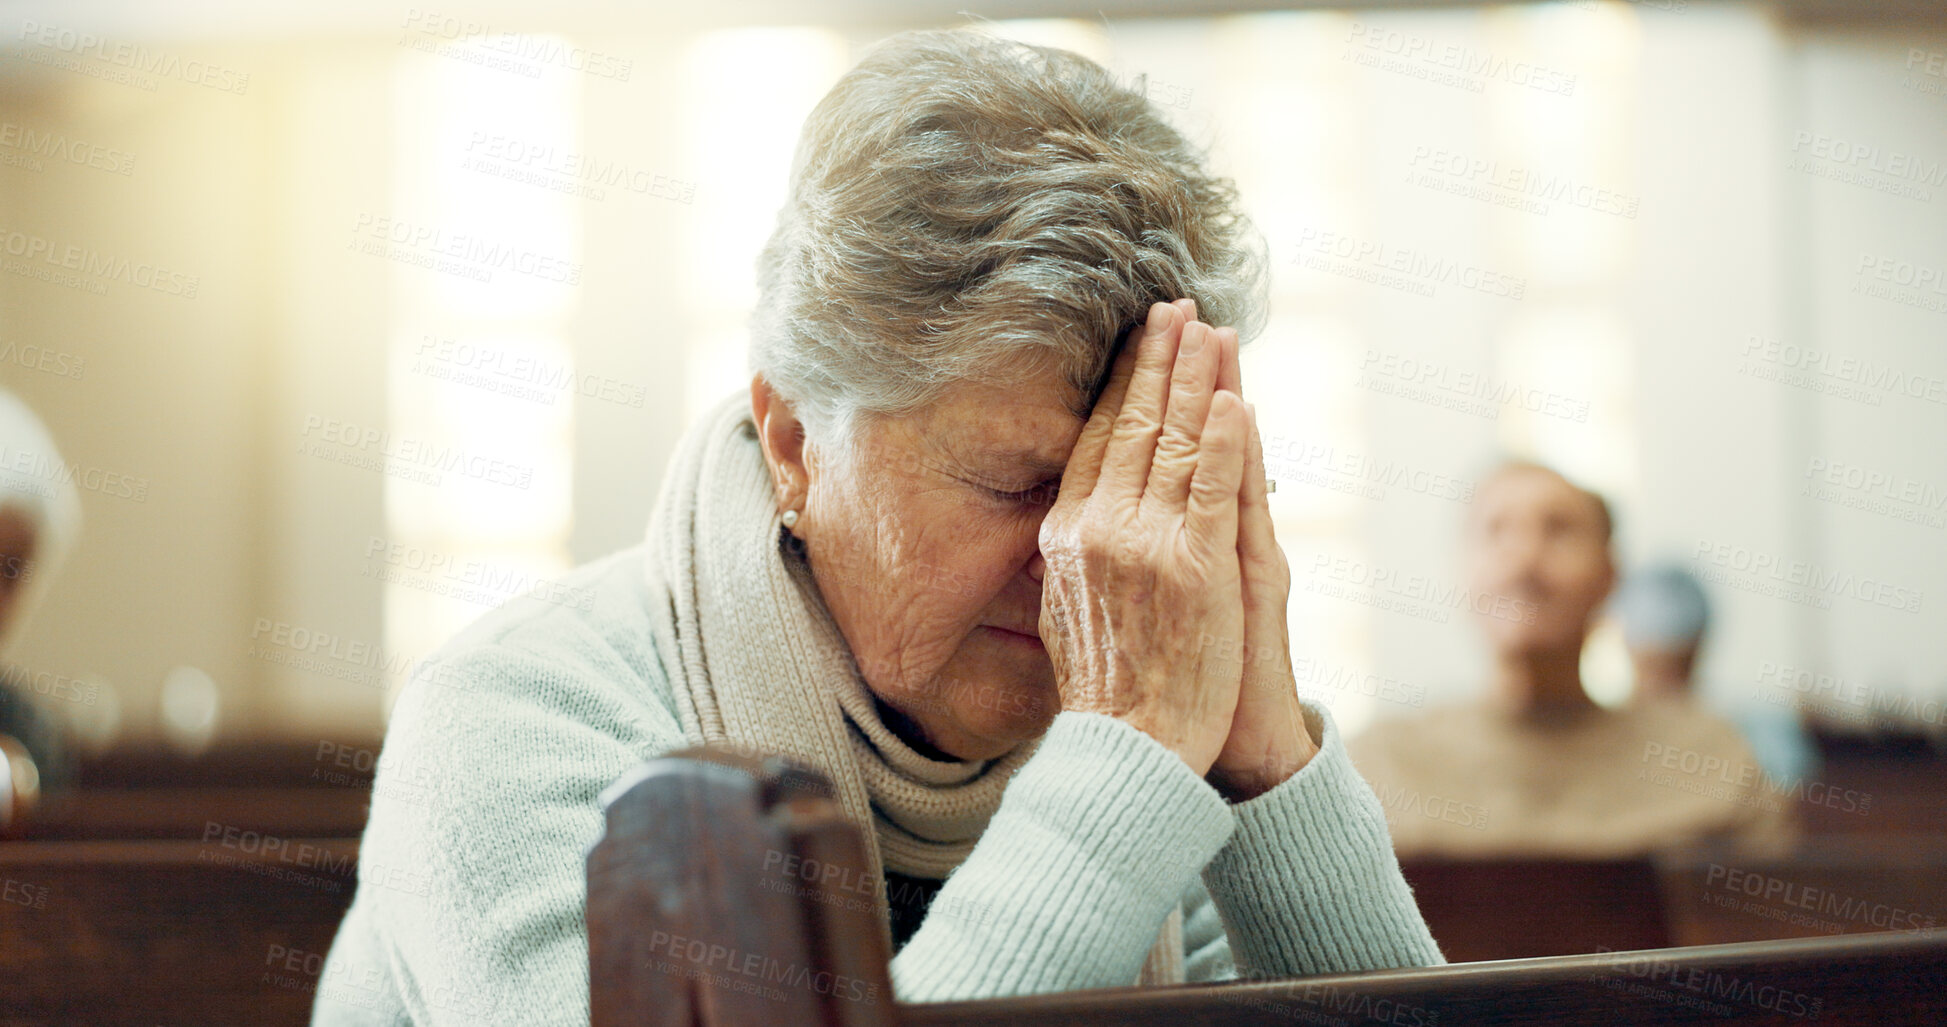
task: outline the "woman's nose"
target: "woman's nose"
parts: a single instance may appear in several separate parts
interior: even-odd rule
[[[1031,557],[1027,567],[1027,571],[1030,577],[1038,583],[1042,582],[1045,574],[1046,561],[1038,549]]]

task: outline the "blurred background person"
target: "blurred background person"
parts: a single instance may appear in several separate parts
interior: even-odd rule
[[[1494,660],[1487,690],[1474,701],[1377,724],[1352,743],[1353,758],[1382,798],[1400,855],[1527,856],[1600,859],[1633,857],[1669,844],[1715,835],[1770,842],[1785,835],[1780,804],[1766,799],[1757,783],[1723,771],[1754,764],[1750,752],[1730,723],[1700,710],[1655,702],[1610,711],[1595,704],[1582,685],[1582,648],[1616,578],[1609,507],[1601,497],[1540,464],[1510,461],[1482,481],[1463,532],[1470,605],[1479,615]]]
[[[61,472],[65,466],[50,434],[34,412],[12,393],[0,389],[0,765],[0,834],[13,830],[30,815],[43,790],[61,787],[68,775],[68,753],[54,721],[32,704],[30,678],[13,665],[12,656],[29,618],[44,597],[51,580],[72,545],[81,520],[77,488]]]
[[[1703,641],[1711,619],[1710,603],[1701,583],[1689,570],[1676,563],[1652,564],[1625,578],[1612,603],[1612,611],[1620,622],[1634,677],[1631,703],[1670,703],[1705,716],[1705,708],[1718,706],[1696,688],[1695,676]],[[1796,782],[1817,771],[1818,753],[1793,710],[1747,700],[1720,710],[1741,731],[1764,775],[1781,786]]]

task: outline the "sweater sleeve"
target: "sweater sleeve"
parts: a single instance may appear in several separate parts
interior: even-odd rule
[[[318,983],[314,1025],[414,1024],[420,1027],[478,1027],[482,1025],[585,1025],[590,1021],[586,926],[584,853],[603,831],[599,792],[643,759],[684,745],[675,717],[653,703],[632,702],[624,691],[591,689],[590,680],[622,680],[627,670],[591,659],[585,666],[490,645],[421,669],[395,709],[374,787],[372,811],[360,850],[358,891]]]
[[[1130,985],[1171,908],[1185,903],[1186,970],[1198,979],[1228,975],[1234,944],[1249,967],[1281,966],[1255,954],[1295,949],[1297,966],[1400,965],[1374,953],[1409,951],[1424,932],[1396,875],[1370,790],[1357,789],[1380,834],[1332,840],[1346,785],[1281,788],[1233,808],[1174,754],[1134,728],[1104,716],[1064,712],[1013,780],[979,845],[936,896],[919,931],[891,963],[895,992],[908,1002]],[[491,644],[421,670],[394,712],[360,856],[360,888],[318,981],[314,1024],[584,1024],[588,1022],[584,855],[603,827],[598,794],[641,761],[685,744],[673,710],[631,688],[600,685],[640,676],[595,647],[568,661]],[[1361,867],[1381,859],[1405,908],[1391,920],[1358,906]],[[1231,876],[1205,870],[1228,859],[1288,867],[1277,888],[1235,891]],[[1364,939],[1366,960],[1341,958],[1345,938]],[[1217,901],[1195,902],[1201,870]],[[1325,946],[1323,960],[1304,960],[1312,945]],[[1287,792],[1297,811],[1275,814]]]
[[[1200,877],[1193,880],[1183,899],[1184,921],[1185,979],[1191,983],[1234,979],[1237,975],[1232,953],[1220,916]]]
[[[1423,920],[1396,860],[1378,798],[1351,765],[1337,727],[1324,707],[1306,703],[1306,720],[1321,749],[1305,767],[1271,791],[1230,808],[1238,826],[1232,838],[1204,870],[1203,879],[1224,925],[1237,972],[1248,977],[1281,977],[1441,964],[1445,961]]]
[[[1134,982],[1166,916],[1177,906],[1198,872],[1230,840],[1232,813],[1220,796],[1175,754],[1135,728],[1101,714],[1059,713],[1037,751],[1010,781],[998,811],[970,856],[942,887],[918,932],[891,963],[894,991],[902,1001],[942,1001],[1129,985]]]

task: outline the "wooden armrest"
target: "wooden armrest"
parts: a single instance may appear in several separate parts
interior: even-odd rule
[[[708,748],[687,750],[647,763],[605,792],[607,832],[587,857],[592,1026],[791,1023],[889,1027],[895,1022],[884,920],[858,828],[844,819],[822,774],[787,761]]]

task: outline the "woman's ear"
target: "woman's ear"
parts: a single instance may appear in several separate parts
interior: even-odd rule
[[[805,429],[788,401],[781,397],[761,374],[752,378],[751,399],[753,418],[781,511],[803,511],[809,489],[809,471],[805,458]]]

